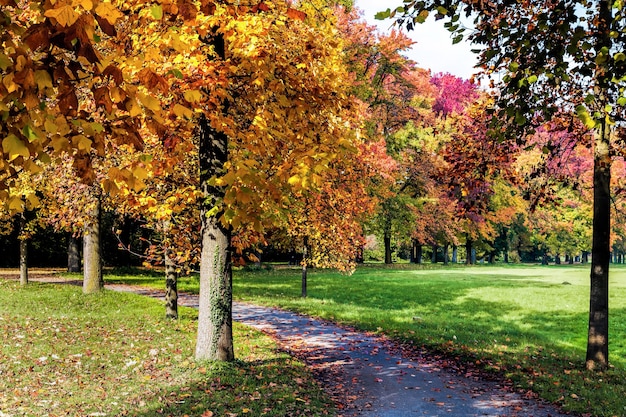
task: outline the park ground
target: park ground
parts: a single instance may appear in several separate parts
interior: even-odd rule
[[[625,273],[621,267],[612,268],[611,353],[612,369],[596,375],[583,370],[588,300],[588,268],[584,266],[539,267],[533,266],[420,268],[363,267],[351,276],[316,270],[309,275],[309,298],[301,299],[298,270],[237,271],[234,281],[234,295],[239,300],[281,307],[333,321],[396,340],[408,350],[430,355],[445,367],[463,374],[472,373],[504,382],[515,391],[536,395],[572,413],[591,416],[623,416],[626,405],[624,374]],[[40,410],[67,410],[57,415],[111,415],[115,414],[148,415],[320,415],[333,412],[330,402],[302,363],[282,353],[266,337],[240,325],[236,329],[237,363],[228,365],[197,364],[192,359],[196,312],[182,308],[179,323],[164,321],[162,303],[128,294],[105,292],[96,296],[82,296],[78,287],[35,284],[23,289],[13,281],[3,280],[1,328],[9,341],[2,350],[3,382],[0,410],[15,410],[16,415],[37,415],[36,403]],[[117,271],[106,276],[108,282],[159,287],[162,283],[159,273],[121,274]],[[197,277],[181,278],[181,291],[197,292]],[[97,397],[97,408],[88,411]]]

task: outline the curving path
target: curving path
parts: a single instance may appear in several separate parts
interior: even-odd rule
[[[282,310],[235,302],[233,308],[233,319],[273,335],[283,349],[305,361],[318,371],[323,384],[342,408],[339,413],[343,416],[382,417],[416,417],[420,416],[463,417],[562,417],[567,416],[551,405],[542,403],[531,397],[525,397],[507,387],[494,382],[484,381],[476,376],[463,376],[440,368],[436,361],[430,361],[426,358],[408,358],[402,354],[398,346],[386,339],[348,329],[335,324]],[[109,290],[128,291],[162,299],[162,292],[123,285],[106,285]],[[179,297],[179,304],[198,308],[197,296],[182,293]]]

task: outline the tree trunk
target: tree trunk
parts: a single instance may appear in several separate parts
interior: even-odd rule
[[[423,262],[423,247],[421,244],[417,243],[416,252],[416,263],[418,264],[422,264]]]
[[[24,238],[20,238],[19,241],[20,257],[19,255],[20,277],[20,284],[23,286],[27,285],[29,281],[28,276],[28,240]]]
[[[436,264],[437,262],[437,256],[438,246],[436,245],[432,245],[431,263]]]
[[[81,264],[79,242],[77,237],[70,235],[68,242],[68,272],[72,272],[77,273],[81,271]]]
[[[25,287],[28,283],[28,243],[26,231],[26,223],[25,213],[22,213],[19,218],[19,234],[18,238],[19,242],[19,260],[20,280],[20,284]]]
[[[173,319],[178,319],[178,296],[177,285],[178,273],[175,264],[170,256],[171,249],[166,249],[164,257],[165,271],[165,296],[166,318]]]
[[[610,171],[611,161],[609,153],[609,136],[605,126],[603,126],[596,141],[594,152],[594,192],[593,225],[590,300],[587,352],[586,357],[586,368],[590,370],[607,369],[609,361],[609,268],[610,246]]]
[[[561,263],[561,258],[559,253],[558,252],[555,256],[555,263],[556,265],[560,265]]]
[[[549,263],[548,259],[548,255],[546,251],[544,249],[542,256],[542,265],[548,265]]]
[[[230,361],[234,360],[234,353],[232,331],[232,275],[231,252],[231,229],[220,221],[221,213],[209,214],[210,210],[221,202],[224,193],[223,189],[211,185],[209,180],[214,176],[222,173],[228,157],[228,139],[226,135],[210,126],[208,121],[203,115],[199,122],[199,141],[200,185],[203,195],[201,210],[202,229],[201,234],[202,242],[200,268],[200,284],[198,330],[195,357],[199,360],[207,360]]]
[[[473,243],[469,236],[466,239],[466,246],[465,244],[466,250],[466,264],[469,265],[473,264],[473,256],[474,258],[473,251]]]
[[[83,261],[84,265],[83,280],[83,293],[87,294],[97,292],[103,289],[104,285],[102,270],[100,236],[101,206],[99,190],[96,190],[97,195],[95,204],[89,216],[89,220],[85,226],[83,240]]]
[[[449,263],[449,244],[445,244],[443,247],[443,259],[444,265],[448,265]]]
[[[611,209],[610,182],[611,178],[610,131],[605,117],[600,120],[595,140],[594,155],[593,182],[594,186],[593,205],[592,257],[590,279],[590,301],[587,350],[586,355],[586,369],[591,370],[605,370],[609,365],[609,268],[611,247],[610,242],[611,221],[610,217]],[[611,41],[612,1],[606,0],[599,0],[598,5],[598,28],[595,48],[597,52],[603,49],[610,49]],[[604,63],[599,62],[596,67],[596,87],[599,91],[598,98],[601,108],[605,108],[606,101],[605,94],[609,94],[609,84],[613,75],[608,73]]]
[[[504,243],[505,248],[504,249],[504,253],[503,260],[505,264],[509,264],[509,249],[508,228],[503,228],[502,232]]]
[[[458,247],[455,245],[453,245],[452,256],[452,263],[455,264],[458,262]]]
[[[385,264],[392,264],[392,260],[391,243],[391,237],[390,233],[385,232],[384,239],[385,260]]]
[[[301,284],[301,296],[306,299],[307,295],[307,270],[309,253],[308,238],[306,237],[304,238],[303,249],[302,265]]]

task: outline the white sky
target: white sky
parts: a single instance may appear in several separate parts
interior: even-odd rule
[[[476,62],[476,57],[471,51],[472,47],[465,40],[453,46],[451,35],[443,25],[443,21],[436,21],[431,15],[425,23],[416,25],[415,29],[407,33],[416,43],[407,55],[411,59],[418,63],[419,67],[430,69],[432,73],[447,72],[468,80],[475,71],[473,67]],[[377,21],[373,18],[377,12],[395,8],[402,5],[402,0],[356,0],[355,5],[364,12],[364,17],[367,22],[377,26],[381,32],[388,31],[392,24],[392,20]]]

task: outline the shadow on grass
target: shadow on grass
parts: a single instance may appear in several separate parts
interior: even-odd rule
[[[148,396],[135,399],[128,410],[128,415],[140,417],[157,416],[227,416],[231,415],[272,416],[326,416],[332,405],[324,401],[324,397],[320,388],[309,380],[303,380],[302,365],[293,361],[286,355],[276,359],[247,362],[238,361],[228,364],[210,363],[198,364],[188,379],[182,384],[164,387],[154,391]]]

